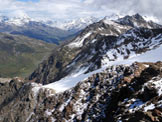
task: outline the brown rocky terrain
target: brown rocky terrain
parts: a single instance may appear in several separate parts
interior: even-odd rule
[[[42,85],[34,83],[27,82],[23,82],[23,80],[15,79],[9,82],[0,84],[1,93],[0,98],[0,122],[20,122],[24,121],[29,122],[54,122],[52,121],[61,122],[67,121],[70,122],[78,121],[81,122],[83,121],[88,122],[115,122],[119,121],[134,122],[140,121],[155,122],[160,122],[162,113],[161,106],[162,94],[161,84],[162,86],[162,62],[152,63],[138,63],[136,62],[130,66],[120,65],[115,66],[111,66],[99,73],[95,74],[87,79],[79,83],[73,88],[63,92],[56,94],[54,90],[42,87]]]

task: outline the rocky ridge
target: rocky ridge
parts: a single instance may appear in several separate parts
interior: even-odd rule
[[[12,100],[12,95],[9,96],[10,102],[5,102],[6,98],[2,99],[2,94],[1,97],[1,101],[0,117],[2,122],[18,121],[17,122],[24,120],[28,122],[39,121],[45,122],[46,121],[52,122],[55,121],[59,122],[66,121],[72,122],[75,121],[80,121],[91,122],[96,121],[100,122],[109,121],[114,122],[119,120],[124,121],[132,122],[133,121],[149,121],[147,122],[156,121],[161,121],[161,95],[162,91],[161,86],[162,72],[162,65],[161,61],[156,63],[135,63],[130,66],[119,65],[115,66],[111,66],[101,72],[94,75],[79,83],[73,88],[68,90],[61,93],[57,93],[53,90],[48,89],[34,83],[26,83],[17,88],[15,85],[17,81],[12,81],[9,83],[1,84],[1,89],[9,84],[11,90],[15,89],[17,91],[11,92],[17,94]],[[8,95],[2,90],[4,92],[3,96],[7,97]],[[19,84],[23,84],[19,80]]]
[[[80,35],[70,42],[65,44],[59,48],[45,61],[30,75],[29,80],[31,80],[39,83],[46,84],[56,81],[74,72],[77,72],[77,70],[85,67],[88,68],[87,72],[95,70],[101,67],[107,63],[111,61],[115,61],[119,59],[128,59],[129,57],[143,53],[155,48],[161,45],[161,25],[153,23],[147,22],[142,19],[142,23],[140,18],[138,14],[131,17],[132,23],[137,21],[137,22],[141,23],[140,27],[135,27],[127,24],[125,25],[115,21],[104,19],[97,23],[92,24],[82,31]],[[149,24],[151,29],[147,28],[146,23]],[[126,21],[124,16],[123,21]]]

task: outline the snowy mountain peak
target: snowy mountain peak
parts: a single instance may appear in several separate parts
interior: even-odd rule
[[[159,19],[153,16],[143,16],[143,17],[147,22],[151,21],[156,23],[160,23],[160,21],[158,20]]]
[[[112,14],[108,16],[106,16],[105,15],[104,20],[116,20],[124,16],[117,14]]]
[[[133,27],[138,27],[153,28],[158,28],[159,26],[159,25],[151,21],[148,21],[144,19],[147,17],[144,17],[138,14],[137,14],[130,16],[128,15],[124,17],[120,18],[117,20],[115,21],[123,25],[127,25]]]
[[[29,22],[30,21],[32,20],[29,18],[22,18],[14,17],[16,18],[12,18],[7,22],[10,24],[14,24],[18,26],[20,26],[24,25],[24,24]]]
[[[25,24],[25,23],[29,23],[27,22],[34,20],[32,19],[28,16],[26,15],[23,16],[11,17],[4,16],[0,16],[0,22],[6,23],[9,24],[13,24],[19,26],[21,26]]]
[[[132,16],[134,18],[138,20],[144,20],[144,18],[138,13],[136,13],[136,14]]]
[[[85,23],[88,21],[91,22],[97,21],[98,19],[92,16],[87,16],[89,17],[83,17],[75,20],[78,21]]]
[[[10,19],[6,16],[0,16],[0,22],[5,22],[9,20]]]
[[[136,14],[132,16],[126,16],[117,20],[112,20],[112,16],[108,17],[108,16],[103,19],[100,21],[89,26],[81,33],[79,37],[78,37],[72,42],[69,45],[70,48],[79,48],[86,44],[90,43],[92,40],[92,42],[96,39],[96,35],[109,36],[117,36],[134,27],[139,27],[158,28],[159,25],[157,25],[154,23],[150,23],[144,20],[144,19],[141,15],[137,14]],[[120,17],[117,15],[112,15],[118,17]],[[101,34],[96,34],[99,33]]]
[[[91,17],[84,17],[75,19],[62,22],[55,22],[51,23],[53,22],[50,23],[52,26],[60,28],[64,30],[72,31],[76,32],[74,31],[79,31],[83,29],[87,26],[98,21],[98,19],[94,17],[90,16]]]

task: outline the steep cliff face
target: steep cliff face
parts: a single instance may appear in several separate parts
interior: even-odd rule
[[[5,122],[15,121],[19,122],[23,121],[32,122],[40,121],[45,122],[45,121],[58,122],[66,121],[70,122],[79,121],[91,122],[95,121],[102,122],[106,121],[115,122],[120,120],[129,122],[136,121],[149,121],[147,122],[156,121],[161,121],[161,105],[162,91],[161,87],[162,83],[161,81],[162,77],[162,62],[158,62],[156,63],[135,63],[129,66],[122,65],[114,66],[107,67],[106,69],[95,74],[78,83],[75,87],[60,93],[55,93],[55,90],[50,89],[34,83],[23,83],[22,87],[18,87],[15,92],[16,96],[11,95],[11,99],[9,103],[1,102],[0,117],[0,121]],[[14,87],[14,82],[12,80],[9,84]],[[7,85],[5,84],[0,87],[6,87]],[[0,101],[5,101],[6,98]],[[9,88],[16,89],[11,87]]]

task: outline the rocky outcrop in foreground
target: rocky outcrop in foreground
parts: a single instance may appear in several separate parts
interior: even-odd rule
[[[42,85],[34,83],[24,81],[19,79],[15,79],[9,82],[0,82],[0,87],[1,91],[0,96],[0,122],[54,122],[78,122],[115,122],[119,121],[130,122],[144,121],[149,122],[158,122],[162,121],[162,67],[162,62],[155,63],[135,63],[130,66],[121,65],[115,66],[111,66],[99,73],[95,74],[83,81],[78,83],[75,87],[61,93],[55,93],[55,91],[51,89],[44,88]]]

